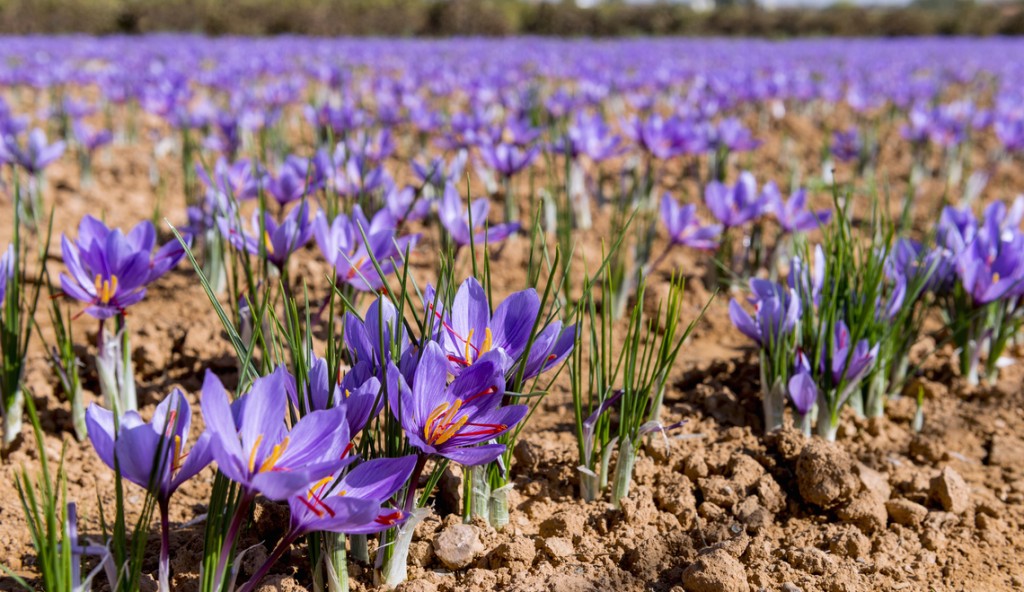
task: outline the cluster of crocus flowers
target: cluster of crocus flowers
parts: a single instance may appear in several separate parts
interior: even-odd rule
[[[313,231],[308,202],[304,201],[294,208],[279,222],[268,212],[254,211],[249,228],[243,228],[237,219],[229,216],[222,216],[218,220],[222,234],[227,237],[234,247],[254,255],[262,255],[280,271],[285,271],[289,257],[297,250],[305,246],[313,235]]]

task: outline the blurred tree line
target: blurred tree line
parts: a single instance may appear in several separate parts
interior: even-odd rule
[[[0,0],[0,34],[56,33],[131,34],[161,31],[179,31],[221,35],[263,35],[296,34],[329,36],[342,35],[423,36],[473,35],[488,36],[513,35],[588,36],[685,35],[788,37],[801,36],[878,36],[1024,34],[1024,3],[980,4],[963,0],[921,0],[902,8],[858,7],[844,2],[822,9],[788,8],[765,10],[750,0],[717,0],[714,10],[697,12],[685,4],[663,2],[636,4],[613,0],[582,8],[572,1],[484,0]]]

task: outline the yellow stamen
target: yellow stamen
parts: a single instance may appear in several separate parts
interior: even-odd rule
[[[265,246],[267,254],[272,255],[274,254],[274,250],[272,241],[269,232],[264,232],[264,238]]]
[[[486,353],[491,350],[493,342],[493,335],[491,330],[488,326],[485,330],[485,338],[477,355],[482,355]]]
[[[318,495],[317,492],[328,484],[333,480],[333,476],[327,476],[316,482],[309,490],[307,494],[307,500],[311,500],[314,496]]]
[[[455,419],[463,403],[462,399],[456,399],[454,403],[450,406],[446,403],[439,404],[429,415],[423,432],[428,444],[442,444],[452,438],[465,424],[468,420],[468,415]]]
[[[285,437],[280,444],[275,445],[272,450],[270,455],[264,461],[259,468],[258,473],[274,470],[276,464],[289,445],[289,438]]]
[[[992,277],[992,282],[994,283],[998,283],[1000,279],[1000,274],[997,272],[995,272]]]
[[[468,363],[472,362],[470,350],[474,331],[473,329],[470,329],[467,336],[465,343],[464,354],[464,360]]]
[[[109,280],[104,280],[100,274],[96,274],[94,284],[95,290],[100,304],[108,304],[117,292],[118,286],[118,279],[116,275],[112,275]]]
[[[443,444],[452,438],[468,421],[468,415],[463,415],[459,420],[454,423],[450,424],[439,434],[435,434],[432,444],[437,445]]]
[[[174,439],[172,461],[172,471],[180,468],[181,464],[181,439],[180,435],[175,435]]]
[[[254,473],[255,467],[256,455],[263,437],[262,435],[259,435],[256,440],[253,446],[250,454],[249,465],[249,471]]]
[[[344,397],[348,399],[351,393],[349,389],[345,389],[344,392]]]

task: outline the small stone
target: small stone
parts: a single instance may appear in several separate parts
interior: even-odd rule
[[[902,498],[890,500],[885,503],[886,510],[892,521],[898,524],[909,527],[917,526],[921,524],[927,516],[928,512],[927,508],[922,505]]]
[[[798,458],[803,448],[809,440],[798,430],[790,428],[785,429],[773,431],[766,436],[766,443],[775,449],[782,458],[787,461],[792,461]]]
[[[946,511],[956,514],[961,514],[967,510],[970,504],[970,488],[959,474],[949,466],[943,468],[939,475],[933,478],[930,485],[930,496],[934,499],[938,500]]]
[[[802,588],[790,582],[787,582],[782,584],[781,591],[784,592],[803,592]]]
[[[551,537],[543,540],[543,548],[552,559],[561,560],[574,555],[575,551],[572,542],[565,538],[561,537]]]
[[[808,502],[826,509],[838,506],[850,500],[860,486],[859,478],[853,473],[853,461],[848,452],[836,443],[814,438],[803,449],[797,461],[796,473],[800,495]]]
[[[474,559],[484,551],[484,547],[480,540],[478,529],[475,525],[457,523],[444,528],[433,541],[434,552],[436,556],[446,568],[454,570],[463,568],[472,563]]]
[[[735,509],[735,515],[747,528],[752,533],[762,530],[771,524],[772,520],[773,514],[760,505],[756,496],[750,496],[738,504]]]
[[[865,491],[860,494],[846,506],[839,509],[837,513],[842,521],[856,525],[867,533],[884,530],[887,522],[888,515],[884,502],[873,493]]]
[[[746,575],[743,566],[738,560],[722,549],[715,549],[709,553],[699,556],[695,562],[686,568],[682,575],[682,583],[687,592],[746,592],[748,588]]]

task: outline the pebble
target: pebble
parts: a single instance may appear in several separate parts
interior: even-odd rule
[[[953,469],[947,466],[935,477],[930,482],[930,496],[939,502],[946,511],[956,514],[962,514],[967,510],[970,504],[970,489],[962,477]]]
[[[476,526],[469,524],[453,524],[444,528],[433,541],[434,552],[436,556],[446,568],[455,570],[466,567],[478,556],[484,551],[484,547],[480,540],[479,533]]]
[[[901,525],[910,527],[920,525],[927,516],[928,512],[927,508],[920,504],[901,498],[886,501],[885,507],[889,517],[894,522]]]

